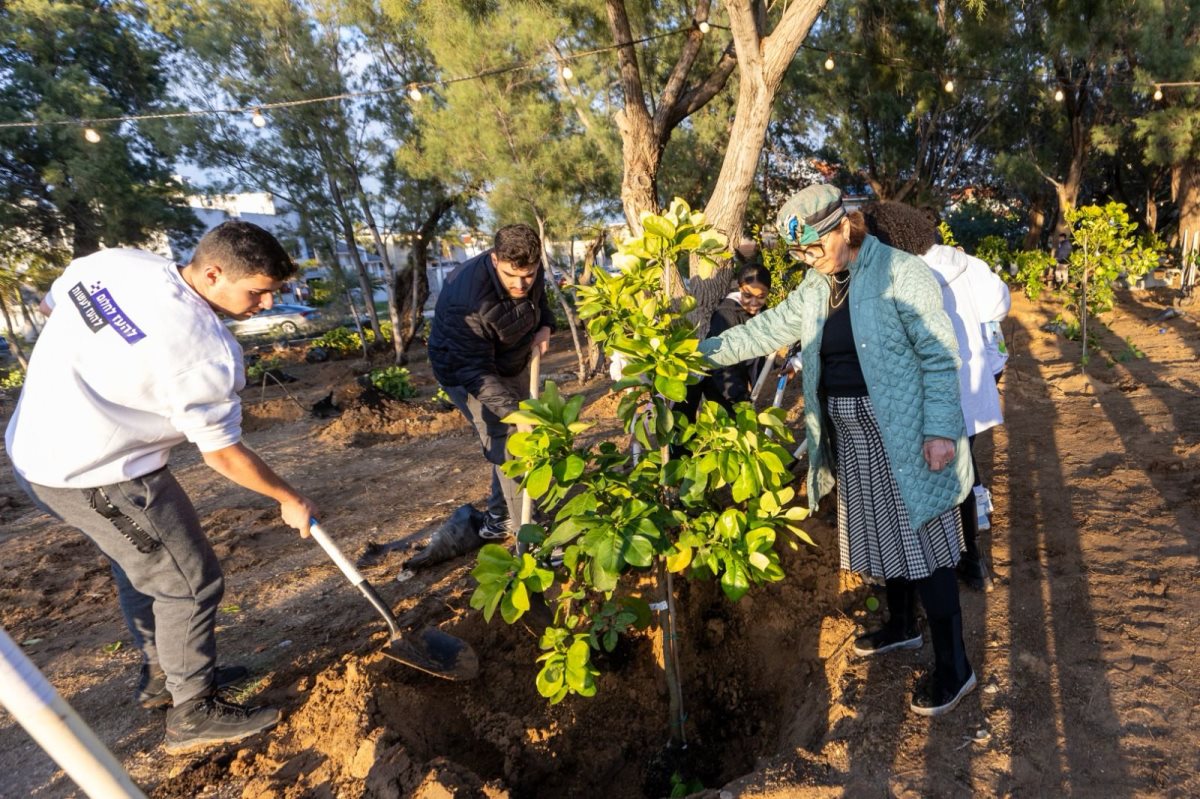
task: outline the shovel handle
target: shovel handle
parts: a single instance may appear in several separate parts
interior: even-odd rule
[[[339,568],[348,580],[359,589],[388,625],[392,637],[397,638],[400,634],[397,620],[391,610],[378,594],[332,540],[315,519],[310,519],[310,534]]]
[[[541,355],[540,348],[535,345],[533,349],[530,367],[530,397],[536,400],[539,396],[540,390],[540,375]],[[532,499],[527,490],[521,492],[521,505],[519,525],[523,526],[532,522]],[[518,540],[517,547],[518,554],[524,554],[526,546]]]

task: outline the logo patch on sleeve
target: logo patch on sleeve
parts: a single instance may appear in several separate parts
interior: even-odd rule
[[[93,284],[91,294],[82,283],[78,283],[69,290],[69,296],[87,326],[95,333],[109,326],[131,345],[144,338],[146,334],[123,311],[106,288],[101,288],[99,284]]]

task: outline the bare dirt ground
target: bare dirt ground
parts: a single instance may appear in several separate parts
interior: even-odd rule
[[[472,683],[448,683],[381,658],[382,624],[317,547],[285,528],[270,505],[218,478],[185,446],[178,449],[171,466],[195,502],[227,574],[218,635],[222,661],[246,664],[256,675],[238,697],[281,705],[286,719],[277,729],[241,744],[187,757],[166,757],[161,748],[163,714],[140,710],[131,697],[139,661],[119,616],[106,562],[81,535],[35,512],[0,465],[0,621],[152,797],[630,797],[666,795],[675,767],[704,782],[706,799],[850,796],[1200,796],[1200,611],[1195,600],[1200,534],[1200,326],[1193,317],[1153,323],[1166,297],[1125,296],[1112,316],[1086,378],[1078,370],[1079,346],[1041,329],[1061,308],[1017,299],[1006,329],[1013,354],[1003,385],[1008,425],[977,441],[977,457],[996,504],[995,525],[985,536],[997,578],[994,593],[963,593],[968,648],[981,688],[947,719],[923,720],[907,711],[914,669],[932,658],[929,650],[869,661],[854,658],[849,645],[859,628],[879,623],[865,602],[876,590],[837,570],[834,534],[823,512],[806,524],[820,548],[785,553],[786,580],[730,605],[711,584],[691,583],[678,592],[690,748],[684,756],[664,755],[666,699],[649,638],[636,638],[601,660],[600,694],[550,707],[534,691],[536,640],[522,625],[486,624],[469,607],[471,558],[461,558],[399,582],[402,564],[454,506],[486,496],[486,470],[474,437],[457,415],[430,400],[436,388],[423,362],[412,366],[421,395],[407,404],[374,401],[355,386],[353,362],[289,366],[296,405],[278,386],[245,391],[247,442],[322,504],[327,527],[409,625],[435,624],[470,641],[481,656],[482,676]],[[74,797],[76,789],[11,719],[0,710],[0,797]],[[330,392],[348,410],[337,419],[316,420],[304,409]],[[592,417],[610,420],[613,408],[600,381],[586,387]],[[574,361],[561,335],[546,370],[565,373]]]

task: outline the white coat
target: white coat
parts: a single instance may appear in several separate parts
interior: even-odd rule
[[[999,352],[989,325],[1000,321],[1008,315],[1011,300],[1008,289],[1001,278],[992,272],[985,262],[946,245],[934,245],[922,258],[932,269],[941,288],[944,307],[952,322],[958,342],[961,364],[959,376],[962,409],[968,435],[974,435],[1004,422],[994,375],[1001,368],[1007,356]]]

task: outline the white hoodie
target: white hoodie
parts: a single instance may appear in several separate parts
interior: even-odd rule
[[[1003,367],[1003,354],[997,349],[990,326],[1006,317],[1010,308],[1010,296],[1007,286],[983,261],[946,245],[935,245],[922,257],[932,269],[941,287],[944,307],[953,324],[957,338],[962,365],[959,371],[962,408],[968,434],[972,436],[1004,422],[994,374]]]

